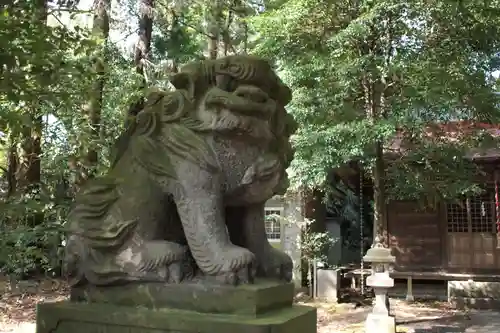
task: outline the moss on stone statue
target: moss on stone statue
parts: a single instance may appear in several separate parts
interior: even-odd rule
[[[207,313],[245,314],[253,316],[270,310],[292,305],[294,287],[292,283],[283,283],[279,281],[262,279],[253,284],[242,285],[237,287],[230,286],[212,285],[204,283],[183,283],[179,284],[145,283],[132,284],[117,286],[78,288],[72,288],[72,300],[94,303],[109,303],[126,306],[135,306],[139,304],[145,307],[155,309],[165,307],[190,310]]]
[[[37,308],[37,333],[55,333],[70,332],[74,333],[87,332],[117,332],[143,333],[147,332],[222,333],[226,332],[251,333],[311,333],[316,332],[316,309],[302,306],[292,306],[268,312],[257,317],[217,314],[204,314],[186,310],[168,309],[151,309],[117,306],[109,304],[94,304],[71,302],[39,304]]]

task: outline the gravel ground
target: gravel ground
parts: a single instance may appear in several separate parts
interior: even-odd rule
[[[396,317],[398,333],[487,333],[500,332],[500,313],[493,311],[471,311],[465,312],[455,310],[449,307],[447,303],[438,302],[432,303],[408,303],[404,301],[392,300],[391,305],[392,312]],[[348,309],[338,310],[323,304],[315,304],[318,308],[318,333],[364,333],[364,321],[367,315],[372,310],[368,307],[363,307],[356,309]]]

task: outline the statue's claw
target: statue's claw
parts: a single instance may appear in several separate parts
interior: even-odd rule
[[[176,261],[178,262],[173,262],[167,266],[168,273],[167,282],[170,283],[179,283],[183,280],[182,263],[183,262]]]
[[[168,276],[166,280],[169,283],[180,283],[183,281],[190,280],[194,277],[195,273],[195,268],[193,265],[193,261],[189,258],[183,259],[185,260],[173,262],[167,266]]]
[[[225,254],[223,259],[225,262],[221,274],[226,276],[226,283],[234,285],[238,284],[253,283],[254,278],[256,271],[255,269],[256,265],[256,259],[254,254],[248,250],[244,248],[232,245],[231,247],[224,252]]]
[[[244,284],[253,283],[256,273],[256,261],[254,261],[247,266],[246,266],[235,272],[235,275],[237,279],[236,283],[239,284]]]
[[[220,252],[225,254],[216,259],[221,262],[220,269],[215,275],[206,275],[205,278],[219,283],[233,285],[253,283],[256,272],[256,264],[255,255],[247,249],[232,245],[231,246]]]
[[[290,257],[285,253],[279,250],[269,246],[267,250],[263,251],[257,258],[258,262],[258,266],[257,275],[260,276],[270,278],[275,278],[289,282],[292,280],[293,274],[293,263]]]
[[[288,282],[291,282],[293,278],[293,262],[289,261],[291,262],[282,265],[281,268],[281,279],[282,279]]]
[[[254,282],[255,272],[256,274],[255,268],[254,270],[255,265],[249,265],[251,266],[244,267],[239,270],[235,272],[230,272],[222,273],[218,275],[211,277],[218,283],[225,284],[234,286],[242,284],[250,284]]]

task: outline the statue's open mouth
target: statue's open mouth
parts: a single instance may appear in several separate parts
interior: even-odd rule
[[[274,137],[270,128],[270,120],[276,111],[276,102],[263,90],[253,85],[241,85],[231,92],[215,87],[209,90],[206,95],[204,101],[205,108],[216,110],[217,115],[212,118],[210,127],[220,132],[234,133],[238,135],[242,135],[267,142]]]
[[[242,97],[250,101],[258,103],[264,103],[268,101],[270,96],[261,89],[255,86],[251,85],[241,85],[232,93],[237,96]]]
[[[257,118],[264,120],[270,120],[276,109],[276,102],[270,98],[268,94],[258,87],[251,85],[241,85],[232,92],[228,92],[218,88],[212,88],[207,94],[204,105],[220,107],[231,110],[233,112],[245,116]]]

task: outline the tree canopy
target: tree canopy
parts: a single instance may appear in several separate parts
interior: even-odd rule
[[[375,219],[381,219],[383,203],[391,199],[432,197],[448,198],[479,189],[473,180],[479,169],[464,157],[471,149],[498,145],[494,129],[499,125],[500,1],[377,0],[335,1],[313,0],[195,0],[175,1],[127,0],[114,3],[110,0],[66,1],[31,0],[10,2],[0,6],[1,69],[0,74],[0,165],[1,169],[0,270],[21,275],[56,269],[64,236],[61,232],[74,194],[85,181],[105,171],[109,164],[114,142],[128,121],[140,111],[144,90],[154,85],[170,88],[167,78],[186,62],[235,54],[257,54],[271,59],[280,75],[295,93],[289,109],[299,123],[299,129],[292,139],[297,153],[289,171],[295,188],[328,188],[333,170],[354,161],[372,178],[375,189]],[[131,50],[125,42],[136,41]],[[21,246],[25,251],[14,251]]]
[[[290,109],[301,125],[295,140],[297,154],[293,165],[297,183],[322,185],[332,167],[354,160],[369,164],[376,156],[375,142],[384,142],[384,150],[388,151],[397,132],[408,140],[424,140],[425,128],[433,123],[468,120],[497,124],[499,99],[496,93],[494,72],[499,70],[499,43],[496,19],[500,9],[499,3],[478,1],[447,3],[436,1],[351,1],[330,2],[318,0],[292,0],[279,3],[276,7],[252,19],[260,38],[255,52],[275,59],[286,82],[290,84],[295,95]],[[458,167],[454,158],[462,148],[469,148],[477,143],[466,140],[457,144],[436,139],[432,142],[416,144],[407,157],[418,163],[409,163],[407,159],[403,162],[405,168],[414,167],[418,170],[405,170],[407,177],[395,177],[414,185],[407,193],[413,193],[419,179],[409,182],[408,176],[426,172],[457,177],[456,169],[446,171],[444,163],[434,163],[431,170],[426,169],[425,162],[435,161],[435,149],[443,153],[442,162]],[[480,133],[471,133],[470,140]]]

